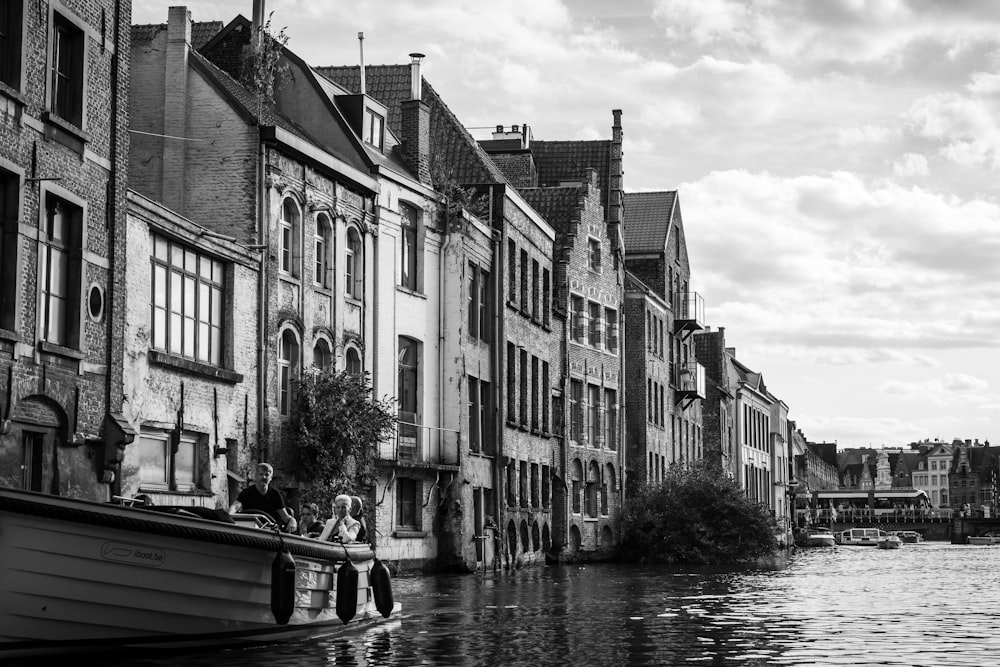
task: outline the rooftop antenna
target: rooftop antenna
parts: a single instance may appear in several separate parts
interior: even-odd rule
[[[364,36],[364,32],[358,32],[360,59],[360,93],[365,96],[366,92],[365,67],[364,60],[364,50],[363,46]]]

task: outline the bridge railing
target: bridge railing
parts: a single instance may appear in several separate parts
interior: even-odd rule
[[[804,517],[807,523],[827,525],[834,523],[857,522],[883,523],[894,522],[949,522],[956,511],[949,508],[895,509],[849,508],[842,510],[832,511],[828,509],[816,510],[798,510],[800,517]]]

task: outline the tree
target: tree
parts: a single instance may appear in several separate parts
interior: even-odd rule
[[[775,533],[777,526],[768,508],[747,498],[737,482],[711,463],[699,462],[688,467],[672,466],[662,483],[641,488],[625,508],[623,528],[622,554],[625,559],[652,562],[712,565],[748,562],[770,555],[778,548]]]
[[[257,96],[257,118],[260,123],[261,109],[265,104],[273,104],[275,93],[281,88],[288,73],[288,66],[279,64],[284,49],[289,39],[283,27],[276,35],[272,33],[271,25],[272,11],[268,16],[267,21],[257,29],[257,34],[251,35],[251,42],[244,52],[239,81]]]
[[[302,500],[328,508],[336,494],[345,493],[373,500],[378,460],[378,444],[390,436],[395,427],[396,419],[393,403],[390,399],[377,400],[373,396],[368,374],[359,375],[328,369],[305,372],[297,384],[298,398],[291,415],[292,437],[292,452],[296,477],[304,485]]]

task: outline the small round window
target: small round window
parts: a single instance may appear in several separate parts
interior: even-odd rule
[[[90,286],[88,297],[88,309],[91,319],[98,322],[102,319],[104,312],[104,291],[97,283]]]

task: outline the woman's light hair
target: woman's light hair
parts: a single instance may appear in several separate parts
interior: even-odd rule
[[[351,504],[351,499],[349,495],[344,494],[340,494],[335,497],[334,502],[334,506],[341,504],[345,504],[349,508]]]

